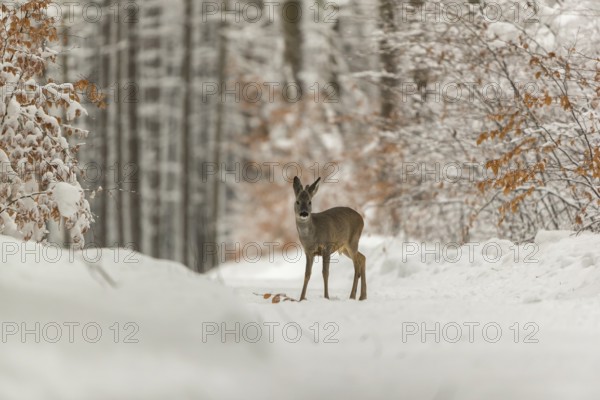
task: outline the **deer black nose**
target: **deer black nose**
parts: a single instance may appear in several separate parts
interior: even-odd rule
[[[307,212],[304,211],[300,213],[300,216],[303,217],[308,217],[308,212]]]

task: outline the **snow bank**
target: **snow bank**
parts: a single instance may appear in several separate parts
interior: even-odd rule
[[[226,323],[230,329],[234,324],[258,320],[226,289],[176,263],[157,260],[123,249],[91,249],[77,252],[31,243],[18,242],[12,238],[0,236],[1,263],[0,298],[2,353],[0,360],[0,398],[5,399],[201,399],[215,398],[215,392],[231,399],[261,374],[270,349],[262,344],[235,343],[235,335],[227,335],[222,342],[220,336],[213,335],[210,342],[202,342],[207,323]],[[237,386],[232,385],[229,374],[238,374]]]
[[[407,276],[406,270],[431,275],[441,274],[446,282],[452,282],[455,286],[474,285],[486,287],[486,295],[502,297],[507,301],[525,303],[566,298],[582,298],[600,295],[600,247],[596,245],[600,238],[597,234],[586,233],[576,236],[573,232],[561,231],[540,231],[533,242],[519,245],[498,238],[482,242],[473,242],[459,247],[456,243],[429,244],[410,242],[393,242],[394,252],[379,264],[374,265],[374,273],[378,275],[385,274],[388,284],[390,274],[394,273],[401,278]]]

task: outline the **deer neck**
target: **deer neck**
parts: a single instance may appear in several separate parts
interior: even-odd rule
[[[298,218],[296,218],[296,222],[297,230],[299,234],[300,238],[306,237],[310,237],[313,234],[314,230],[314,226],[312,214],[306,219],[302,220]]]

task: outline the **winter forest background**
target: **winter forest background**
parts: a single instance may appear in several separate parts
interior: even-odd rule
[[[324,180],[315,210],[343,204],[358,209],[366,218],[366,233],[400,235],[416,240],[461,243],[494,236],[519,242],[530,241],[539,229],[598,230],[600,206],[600,149],[598,114],[600,99],[600,59],[598,55],[600,8],[593,0],[503,1],[319,1],[286,0],[281,2],[161,0],[127,1],[110,0],[91,2],[30,2],[19,8],[12,2],[2,2],[1,123],[0,232],[27,239],[88,246],[133,248],[151,256],[179,261],[201,272],[244,251],[247,243],[257,243],[263,251],[295,241],[291,178],[300,174],[305,185],[319,176]],[[65,210],[62,201],[71,191],[57,182],[67,182],[77,189],[77,209]]]

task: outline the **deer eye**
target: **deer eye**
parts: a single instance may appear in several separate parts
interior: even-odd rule
[[[296,201],[296,205],[299,205],[299,201]]]
[[[312,205],[312,203],[313,202],[309,201],[309,205]]]

